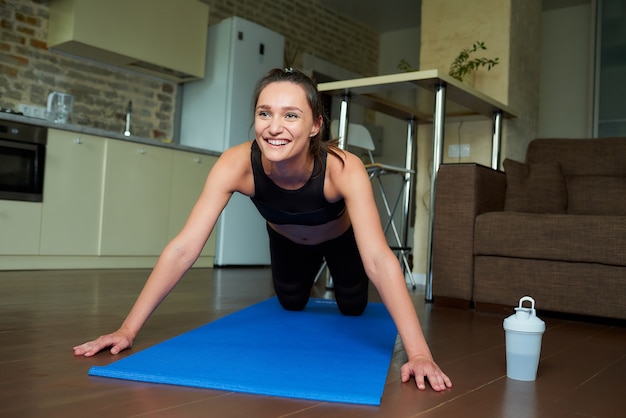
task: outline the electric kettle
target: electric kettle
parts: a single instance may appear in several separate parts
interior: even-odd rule
[[[74,97],[71,95],[54,91],[48,95],[47,108],[48,120],[54,123],[67,124],[73,109]]]

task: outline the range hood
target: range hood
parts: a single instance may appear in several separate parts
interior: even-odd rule
[[[185,82],[204,78],[205,67],[206,39],[208,23],[208,4],[197,0],[56,0],[50,3],[50,15],[48,37],[48,46],[51,51],[87,59],[163,79],[175,82]]]

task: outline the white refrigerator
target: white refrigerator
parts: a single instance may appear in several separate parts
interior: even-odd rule
[[[206,71],[204,79],[184,84],[180,134],[180,144],[219,152],[250,139],[254,137],[252,94],[257,82],[268,70],[282,66],[284,54],[284,37],[257,24],[238,17],[233,17],[209,27],[207,38]],[[216,249],[215,266],[270,265],[268,237],[264,221],[248,197],[235,193],[220,217],[216,226]]]

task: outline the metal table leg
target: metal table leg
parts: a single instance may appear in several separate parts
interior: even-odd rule
[[[491,165],[494,170],[498,170],[500,167],[500,163],[502,128],[502,112],[500,111],[498,112],[494,112],[493,118],[493,126],[492,149],[492,160]]]
[[[349,100],[349,95],[347,92],[343,95],[340,110],[339,123],[338,130],[339,142],[338,146],[342,149],[346,149],[346,142],[349,120],[348,122]]]
[[[446,86],[442,82],[437,88],[435,98],[434,120],[433,127],[433,159],[430,183],[430,199],[428,233],[427,262],[427,272],[425,294],[426,301],[431,302],[433,299],[432,286],[432,251],[435,203],[435,189],[437,173],[442,162],[444,134],[444,126]]]

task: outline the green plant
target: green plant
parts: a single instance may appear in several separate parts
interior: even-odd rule
[[[410,63],[404,58],[403,57],[397,65],[397,69],[398,69],[405,72],[415,71],[412,67]]]
[[[470,59],[471,54],[478,52],[480,50],[485,50],[487,49],[484,42],[476,41],[470,49],[463,49],[451,64],[449,71],[449,75],[461,81],[468,75],[480,67],[486,66],[488,71],[489,70],[499,63],[499,58],[490,59],[483,57]]]

